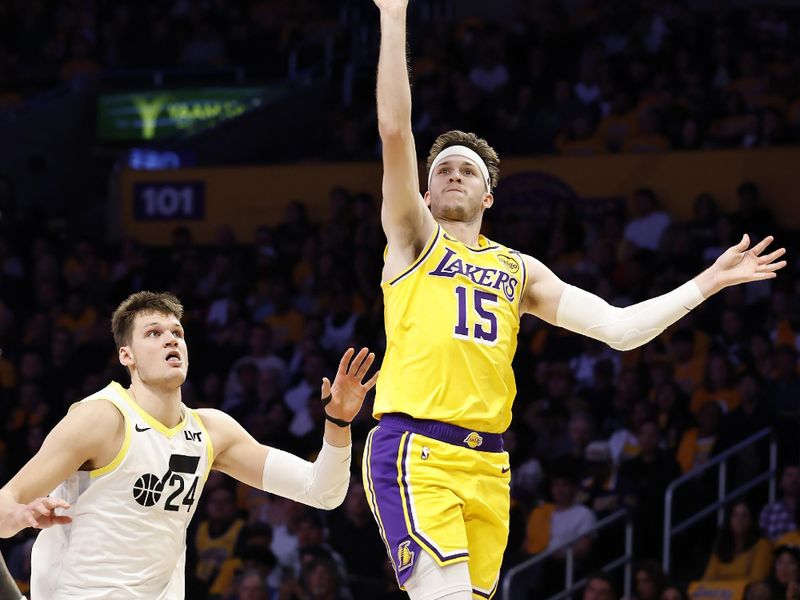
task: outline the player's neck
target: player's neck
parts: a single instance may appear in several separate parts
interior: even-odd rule
[[[133,381],[128,390],[134,402],[151,416],[168,428],[176,427],[181,421],[181,388],[166,391],[146,384],[138,379]]]
[[[449,237],[453,238],[470,247],[477,248],[479,244],[479,236],[481,228],[481,220],[469,222],[461,221],[453,221],[442,218],[437,220]]]

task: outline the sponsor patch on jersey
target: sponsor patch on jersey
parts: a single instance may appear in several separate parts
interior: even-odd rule
[[[497,260],[502,264],[507,267],[512,274],[518,273],[520,266],[518,261],[514,258],[504,254],[497,255]]]

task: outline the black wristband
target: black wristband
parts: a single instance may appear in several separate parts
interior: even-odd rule
[[[325,415],[325,419],[331,422],[339,427],[344,428],[350,426],[352,422],[344,421],[344,420],[332,417],[324,410],[327,405],[332,401],[332,395],[330,394],[322,400],[323,411]]]

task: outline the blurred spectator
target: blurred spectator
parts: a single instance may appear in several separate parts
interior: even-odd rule
[[[635,192],[633,199],[634,216],[625,227],[624,237],[637,247],[653,251],[659,248],[662,235],[672,220],[665,211],[658,209],[655,193],[651,189],[641,188]]]
[[[629,481],[636,499],[635,526],[635,535],[636,555],[641,558],[654,558],[659,555],[663,530],[664,495],[667,487],[671,481],[679,476],[680,472],[678,465],[672,455],[667,453],[660,448],[659,428],[656,422],[648,420],[639,425],[637,434],[639,452],[637,456],[621,466],[620,475]]]
[[[198,525],[194,540],[198,561],[196,569],[197,578],[211,586],[218,575],[225,560],[233,555],[235,543],[244,525],[244,521],[237,517],[235,498],[233,492],[225,486],[220,486],[210,490],[206,499],[206,516]]]
[[[683,589],[672,585],[668,585],[663,591],[660,596],[660,600],[688,600],[687,596]]]
[[[766,505],[762,510],[759,517],[759,524],[762,532],[770,541],[774,541],[783,534],[798,529],[798,510],[800,510],[800,467],[796,465],[787,465],[782,470],[779,482],[781,496],[780,500]]]
[[[573,465],[566,462],[559,465],[554,465],[550,472],[550,493],[552,501],[535,508],[532,512],[528,521],[527,551],[532,555],[543,551],[558,548],[571,539],[590,530],[597,520],[591,510],[576,502],[577,483]],[[591,536],[586,536],[576,541],[573,547],[576,558],[585,558],[591,549]]]
[[[797,600],[800,596],[800,551],[796,548],[785,546],[779,546],[774,549],[773,567],[770,575],[766,582],[772,590],[773,597],[777,600]]]
[[[667,585],[666,576],[660,564],[651,560],[645,560],[634,567],[634,596],[636,600],[660,600]]]
[[[687,429],[681,438],[676,457],[684,474],[704,464],[713,453],[718,436],[722,410],[716,402],[710,402],[703,406],[697,418],[698,426]]]
[[[617,600],[617,596],[613,582],[608,575],[602,572],[595,572],[587,578],[587,583],[582,596],[583,600]]]
[[[759,535],[759,531],[754,522],[752,512],[745,502],[737,502],[731,508],[722,529],[719,534],[703,576],[703,580],[713,581],[742,580],[753,582],[765,579],[769,574],[772,561],[772,551],[769,541]]]
[[[724,412],[728,412],[738,407],[741,401],[740,392],[735,386],[734,370],[728,358],[721,354],[715,353],[709,357],[706,367],[705,377],[701,386],[692,393],[690,409],[697,416],[705,403],[716,402],[722,407]]]

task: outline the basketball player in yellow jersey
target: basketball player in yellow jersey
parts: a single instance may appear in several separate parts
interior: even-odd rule
[[[318,508],[331,509],[342,503],[350,480],[350,426],[376,376],[362,383],[375,356],[364,347],[356,356],[351,348],[343,355],[333,384],[323,378],[322,391],[326,423],[322,448],[314,464],[257,442],[234,420],[216,409],[191,410],[181,402],[181,386],[186,379],[189,357],[181,323],[183,308],[174,295],[139,292],[126,299],[113,314],[112,327],[120,361],[129,371],[132,383],[127,389],[115,382],[80,402],[54,427],[35,456],[0,491],[0,536],[9,537],[26,527],[43,528],[33,547],[31,593],[38,600],[183,600],[185,535],[210,468],[217,469],[247,484]]]
[[[381,42],[377,80],[377,107],[384,165],[382,223],[388,242],[382,280],[384,296],[387,349],[377,387],[374,415],[381,422],[368,436],[363,468],[367,498],[389,552],[399,582],[413,600],[490,598],[495,592],[508,531],[509,467],[501,436],[509,424],[516,390],[511,367],[520,315],[525,312],[625,351],[647,342],[702,301],[728,285],[771,278],[784,266],[783,249],[761,255],[773,239],[769,236],[750,249],[748,236],[721,255],[709,269],[670,293],[623,309],[613,307],[597,296],[563,283],[542,262],[504,247],[480,235],[483,212],[491,207],[499,173],[497,153],[475,134],[452,131],[439,136],[428,155],[427,192],[419,194],[417,156],[411,128],[411,98],[406,57],[406,0],[373,0],[380,10]]]

